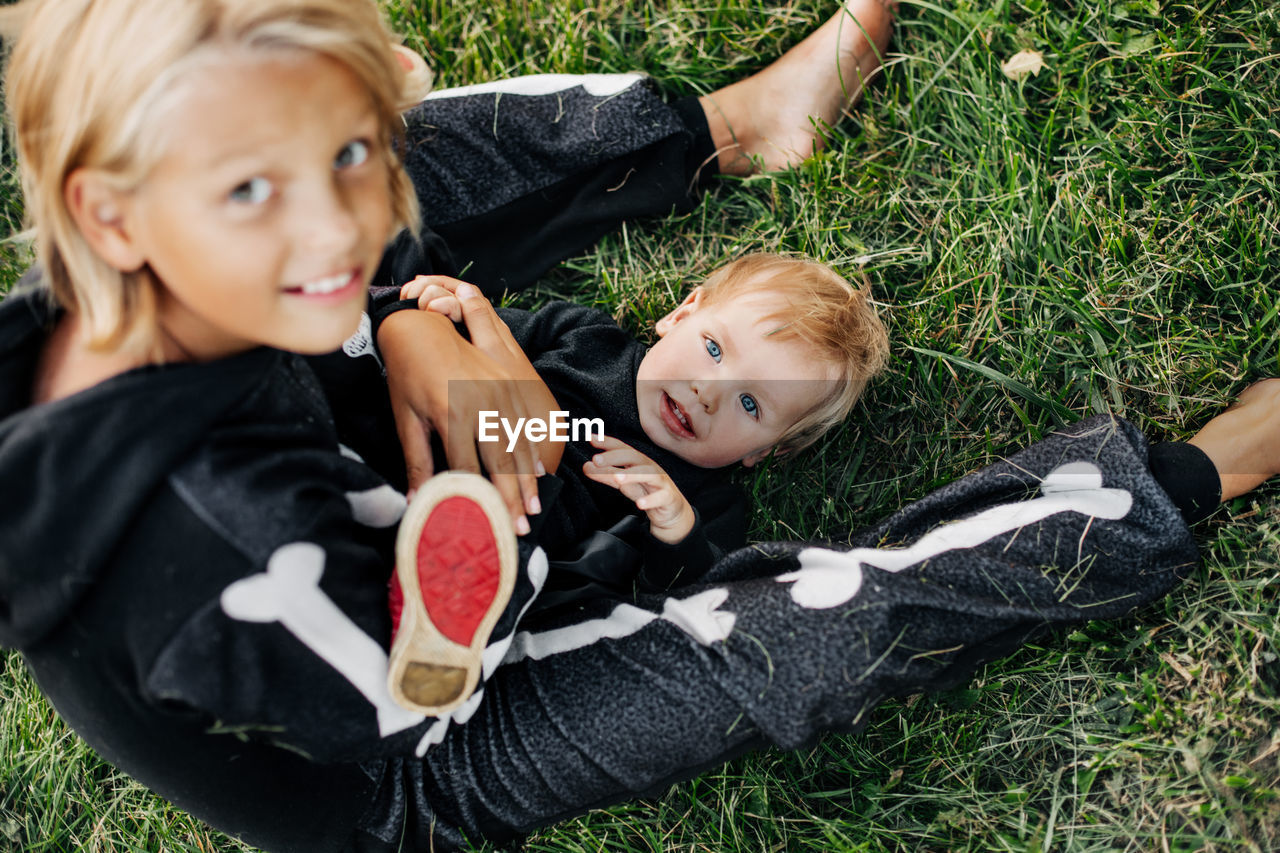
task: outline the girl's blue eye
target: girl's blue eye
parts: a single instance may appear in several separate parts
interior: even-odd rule
[[[741,394],[740,401],[746,413],[754,418],[759,418],[759,407],[755,398],[748,394]]]
[[[715,341],[706,337],[705,342],[706,351],[716,362],[720,362],[722,354],[721,348],[719,346]]]
[[[368,143],[362,140],[354,140],[343,147],[335,159],[335,167],[339,169],[350,168],[362,164],[368,160],[370,155],[370,147]]]
[[[254,177],[233,189],[230,194],[230,199],[235,202],[253,205],[262,204],[271,197],[273,190],[271,183],[264,177]]]

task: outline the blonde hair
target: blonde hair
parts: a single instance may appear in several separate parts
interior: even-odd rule
[[[5,80],[8,115],[16,138],[19,172],[29,221],[35,228],[37,261],[42,265],[44,285],[60,305],[83,316],[93,347],[157,352],[156,282],[147,269],[125,273],[102,261],[81,234],[63,198],[68,177],[80,167],[101,170],[121,192],[139,186],[164,155],[167,137],[158,119],[186,73],[229,49],[256,52],[305,51],[332,58],[353,73],[367,89],[380,120],[380,143],[389,162],[394,227],[416,227],[418,210],[412,183],[398,164],[403,132],[399,109],[426,94],[422,74],[408,75],[393,51],[393,40],[372,0],[27,0],[0,10],[0,36],[12,45]]]
[[[710,305],[748,294],[761,292],[782,297],[785,305],[764,319],[779,325],[768,334],[780,340],[800,340],[812,346],[820,359],[835,366],[840,373],[830,392],[779,438],[778,449],[789,452],[808,447],[846,418],[870,380],[885,367],[889,352],[887,333],[870,299],[869,286],[855,287],[830,267],[812,260],[792,258],[770,253],[749,254],[713,271],[701,286],[704,304]]]

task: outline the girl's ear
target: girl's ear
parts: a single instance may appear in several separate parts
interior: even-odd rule
[[[106,263],[122,272],[135,272],[146,263],[145,257],[137,245],[128,222],[129,200],[127,195],[114,188],[100,171],[81,168],[72,172],[65,183],[64,200],[74,221],[90,246]]]
[[[697,309],[703,297],[703,291],[702,287],[695,287],[685,298],[679,306],[657,321],[654,328],[657,335],[661,338],[671,331],[678,323]]]

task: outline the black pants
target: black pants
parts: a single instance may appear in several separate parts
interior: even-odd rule
[[[450,849],[466,836],[500,841],[598,806],[658,790],[755,748],[804,746],[826,731],[855,731],[883,699],[962,683],[979,664],[1007,653],[1038,632],[1090,619],[1115,617],[1164,595],[1198,561],[1188,523],[1210,512],[1218,500],[1218,475],[1205,455],[1190,445],[1166,444],[1152,450],[1135,427],[1117,418],[1097,415],[994,465],[950,484],[838,547],[817,543],[775,543],[746,548],[722,559],[700,585],[628,601],[600,599],[571,616],[550,614],[499,639],[507,654],[471,704],[433,726],[412,755],[368,766],[380,787],[352,850]],[[410,163],[428,225],[446,239],[464,274],[491,290],[521,286],[628,217],[689,208],[711,145],[696,102],[669,109],[643,82],[615,90],[600,82],[596,94],[577,87],[536,95],[482,92],[430,101],[411,117]],[[545,578],[545,561],[537,551],[522,569],[536,586]]]
[[[406,166],[417,189],[424,225],[446,240],[459,275],[491,296],[526,288],[551,267],[586,248],[627,219],[689,211],[697,202],[699,189],[717,174],[714,152],[705,117],[695,97],[667,106],[657,97],[649,80],[631,75],[611,75],[595,86],[608,94],[592,96],[580,85],[538,97],[498,93],[451,95],[473,89],[438,92],[409,116]]]

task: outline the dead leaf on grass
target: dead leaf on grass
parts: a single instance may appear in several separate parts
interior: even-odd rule
[[[1020,80],[1027,74],[1038,75],[1044,66],[1043,54],[1038,51],[1027,49],[1019,52],[1008,58],[1001,66],[1003,73],[1008,77],[1015,80]]]

